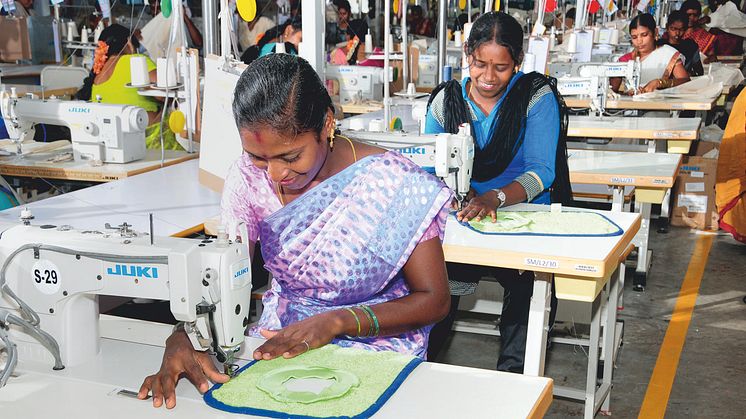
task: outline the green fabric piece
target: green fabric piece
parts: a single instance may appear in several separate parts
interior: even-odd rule
[[[473,220],[469,221],[470,226],[478,231],[486,233],[523,233],[565,235],[596,235],[611,234],[618,231],[618,227],[601,215],[591,212],[550,212],[546,211],[526,212],[497,211],[497,220],[494,224],[490,216],[480,221]]]
[[[359,386],[359,379],[350,372],[330,368],[315,366],[290,366],[269,372],[260,378],[256,387],[265,392],[277,401],[284,402],[312,403],[341,397],[348,393],[351,388]],[[292,379],[307,379],[309,378],[330,380],[334,382],[317,394],[311,391],[293,391],[287,388],[286,384]]]
[[[284,414],[323,418],[330,417],[352,417],[360,414],[373,405],[395,380],[399,374],[415,357],[390,351],[380,352],[351,348],[344,348],[330,344],[290,359],[278,358],[267,361],[258,361],[242,371],[227,383],[212,391],[212,397],[230,407],[260,409]],[[259,391],[256,386],[266,375],[278,371],[307,367],[312,366],[348,372],[359,380],[359,386],[354,386],[342,396],[310,403],[298,403],[278,401],[264,391]]]

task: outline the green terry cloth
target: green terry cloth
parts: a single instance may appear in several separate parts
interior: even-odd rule
[[[341,347],[330,344],[290,359],[278,358],[268,361],[253,361],[240,369],[238,374],[225,384],[217,384],[203,396],[206,403],[215,408],[230,412],[278,418],[367,418],[374,414],[393,394],[413,369],[423,361],[419,358],[388,351],[381,352]],[[346,377],[350,388],[335,398],[314,397],[314,393],[295,393],[299,402],[279,402],[265,390],[257,388],[261,383],[276,382],[277,376],[296,377],[328,376],[328,371],[338,371],[340,376],[351,374],[354,378]],[[286,373],[292,369],[295,373]]]
[[[494,224],[490,217],[477,221],[473,219],[470,221],[461,223],[474,230],[484,234],[522,235],[594,237],[616,236],[623,233],[622,229],[611,220],[601,214],[591,212],[569,211],[558,212],[540,211],[524,211],[520,212],[498,211],[496,216],[497,220]]]

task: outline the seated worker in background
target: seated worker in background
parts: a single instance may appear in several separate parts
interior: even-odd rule
[[[704,74],[699,49],[696,43],[692,40],[683,38],[688,26],[688,17],[683,11],[678,10],[671,13],[668,17],[666,25],[666,32],[657,44],[658,46],[665,45],[670,45],[680,52],[684,59],[684,67],[690,76],[700,76]]]
[[[276,25],[273,20],[269,17],[257,14],[252,22],[245,22],[239,15],[238,20],[238,41],[242,51],[247,50],[250,46],[256,45],[261,35]]]
[[[348,40],[349,21],[351,17],[351,6],[347,0],[333,0],[332,8],[336,8],[337,21],[327,22],[326,25],[326,35],[325,33],[326,44],[333,45],[344,42]]]
[[[138,38],[150,57],[154,62],[158,58],[166,57],[172,24],[173,12],[167,19],[160,10],[160,1],[156,0],[149,0],[150,13],[154,16],[138,34]],[[186,34],[189,45],[201,50],[203,43],[203,39],[201,34],[188,15],[186,7],[183,15],[183,20],[186,26],[188,33]],[[177,36],[176,41],[171,47],[170,55],[173,56],[176,50],[184,47],[181,37]],[[181,4],[178,0],[176,4]]]
[[[99,43],[95,52],[93,69],[81,88],[76,94],[76,99],[83,100],[96,100],[99,96],[102,103],[138,106],[146,110],[149,117],[149,125],[146,131],[146,144],[148,148],[160,149],[161,118],[160,103],[154,98],[140,95],[136,88],[125,85],[131,83],[130,58],[143,55],[133,53],[137,50],[139,40],[132,36],[127,28],[118,24],[112,24],[103,30],[99,39]],[[163,132],[164,148],[176,150],[181,148],[166,123],[163,123]],[[156,65],[146,56],[151,83],[156,81]]]
[[[667,45],[656,46],[656,24],[652,15],[646,13],[637,15],[630,23],[629,27],[633,51],[622,56],[619,61],[626,62],[639,58],[641,63],[640,80],[640,89],[638,93],[645,93],[660,89],[664,89],[676,86],[690,80],[681,58],[681,53],[671,46]],[[620,92],[622,78],[610,78],[610,85],[615,92]],[[627,94],[634,94],[631,90]]]
[[[256,45],[250,47],[243,52],[241,59],[245,64],[249,64],[260,57],[271,54],[276,52],[277,44],[283,41],[285,48],[285,52],[292,55],[297,55],[300,42],[302,41],[302,24],[300,18],[291,18],[284,23],[268,30],[261,36]]]
[[[33,8],[33,0],[16,0],[14,3],[15,9],[12,13],[15,17],[19,18],[24,17],[35,16],[35,12]],[[3,6],[1,15],[10,15],[11,12]]]
[[[536,72],[524,74],[519,70],[523,57],[523,31],[516,19],[503,12],[490,12],[479,17],[474,23],[465,46],[469,67],[469,76],[462,84],[454,80],[442,84],[432,92],[426,118],[425,133],[456,133],[460,124],[470,123],[476,146],[470,196],[466,206],[456,215],[459,220],[494,218],[498,208],[524,202],[547,204],[552,202],[571,203],[571,196],[566,147],[566,110],[553,82],[548,77]],[[446,319],[434,327],[431,335],[428,359],[435,360],[451,329],[461,295],[473,294],[482,276],[494,276],[505,290],[500,324],[501,350],[496,369],[522,373],[524,365],[529,303],[533,292],[534,272],[454,263],[447,263],[452,296],[450,313]],[[556,297],[551,304],[556,308]]]
[[[744,51],[743,46],[744,38],[742,35],[746,34],[746,16],[738,10],[737,6],[733,1],[727,0],[714,0],[711,2],[712,12],[700,20],[704,23],[709,24],[711,33],[715,35],[714,50],[715,56],[734,56],[743,55]]]
[[[418,5],[415,5],[408,8],[407,22],[409,26],[409,34],[430,37],[435,37],[435,25],[429,18],[425,17],[422,7]]]
[[[704,22],[700,19],[702,11],[699,0],[686,0],[682,5],[679,10],[684,11],[689,19],[687,30],[683,39],[690,39],[697,43],[700,52],[706,57],[702,62],[707,63],[715,60],[715,52],[714,50],[715,36],[702,27]]]
[[[266,268],[273,274],[270,287],[263,297],[264,309],[257,326],[251,328],[248,335],[267,339],[253,354],[253,359],[291,358],[329,343],[377,351],[389,350],[424,358],[431,326],[447,314],[449,301],[442,241],[452,195],[447,186],[398,153],[366,145],[335,134],[334,107],[321,79],[304,59],[286,54],[274,54],[255,60],[242,74],[235,88],[233,109],[244,152],[227,174],[221,205],[223,222],[244,222],[249,236],[243,238],[253,256],[256,240],[260,242]],[[208,390],[208,381],[225,382],[229,377],[217,371],[209,354],[195,351],[184,331],[176,331],[168,338],[160,371],[146,378],[137,396],[142,400],[152,391],[154,406],[174,407],[177,379],[186,376],[202,393]]]
[[[336,45],[340,43],[345,43],[357,36],[362,40],[367,32],[368,28],[366,21],[361,19],[351,19],[351,8],[350,3],[346,0],[335,0],[334,4],[337,9],[337,22],[330,22],[326,24],[326,45]]]
[[[560,29],[569,30],[567,29],[572,29],[574,26],[575,18],[576,14],[576,10],[575,8],[571,8],[566,11],[563,23],[564,27],[558,28]]]

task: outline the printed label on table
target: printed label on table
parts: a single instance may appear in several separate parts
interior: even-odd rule
[[[559,261],[536,258],[525,258],[524,263],[526,265],[540,268],[555,269],[559,268]]]
[[[585,272],[596,273],[598,272],[598,268],[597,266],[581,264],[575,265],[575,271]]]
[[[611,177],[611,183],[618,184],[631,184],[635,183],[635,178],[631,177],[621,177],[613,176],[615,177]]]
[[[653,133],[653,138],[658,139],[665,139],[678,138],[679,134],[674,132],[658,131],[657,131]]]
[[[653,179],[652,182],[653,184],[658,185],[667,185],[671,183],[668,180],[664,179]]]
[[[42,259],[35,262],[32,268],[32,281],[37,289],[44,294],[51,295],[58,292],[61,284],[61,276],[58,267],[51,261]]]

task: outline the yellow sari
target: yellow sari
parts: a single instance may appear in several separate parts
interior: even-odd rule
[[[739,95],[735,102],[725,130],[720,149],[716,179],[716,204],[720,219],[719,223],[720,227],[733,235],[736,240],[746,243],[746,92],[746,88]]]

